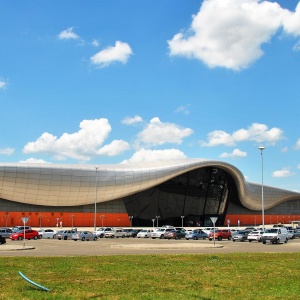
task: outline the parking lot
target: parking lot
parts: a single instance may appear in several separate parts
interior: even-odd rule
[[[78,241],[68,240],[46,239],[16,241],[12,241],[8,239],[6,245],[0,245],[0,256],[55,256],[114,255],[147,254],[185,254],[218,253],[251,252],[300,252],[300,239],[298,238],[291,240],[286,244],[264,244],[257,242],[234,242],[226,240],[219,241],[199,240],[174,240],[138,238],[102,238],[95,241]],[[22,250],[29,248],[28,250]]]

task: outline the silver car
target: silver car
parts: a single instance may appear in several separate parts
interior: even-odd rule
[[[79,240],[84,241],[95,240],[93,241],[97,240],[97,235],[89,231],[79,231],[77,232],[72,234],[72,240],[76,241]]]

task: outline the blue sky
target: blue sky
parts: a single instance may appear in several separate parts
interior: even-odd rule
[[[258,147],[264,145],[264,184],[300,192],[300,133],[299,129],[300,83],[300,5],[298,0],[267,1],[249,0],[168,0],[158,1],[148,0],[32,1],[20,0],[0,2],[1,45],[0,66],[0,97],[1,113],[0,140],[0,162],[29,162],[69,164],[80,163],[105,164],[134,162],[163,159],[199,158],[226,161],[240,169],[248,181],[261,183],[261,156]]]

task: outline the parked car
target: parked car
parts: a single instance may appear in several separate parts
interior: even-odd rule
[[[293,230],[287,230],[287,233],[288,239],[294,239],[295,237],[295,231]]]
[[[233,242],[237,241],[241,241],[242,242],[246,241],[249,233],[249,231],[243,230],[239,230],[235,232],[232,236],[232,240]]]
[[[300,230],[299,229],[295,229],[294,233],[295,237],[296,238],[300,238]]]
[[[76,233],[78,231],[74,229],[70,230],[61,230],[57,232],[56,237],[59,240],[65,240],[72,239],[72,234]]]
[[[185,231],[181,230],[180,230],[172,229],[174,230],[167,231],[165,232],[164,237],[166,239],[174,239],[179,240],[177,239],[185,238]]]
[[[23,230],[26,229],[24,230],[30,229],[31,230],[32,229],[31,226],[25,226],[25,228],[24,228],[23,224],[22,226],[15,226],[12,228],[12,232],[17,232],[21,230]]]
[[[125,237],[130,237],[130,234],[133,229],[123,229],[123,230],[125,233]]]
[[[38,230],[40,237],[41,238],[56,238],[57,231],[52,229],[43,229],[45,230],[39,229],[41,230]]]
[[[137,233],[137,238],[149,238],[151,237],[151,233],[154,231],[151,229],[145,229],[141,230],[141,231]]]
[[[104,234],[113,230],[113,227],[102,227],[100,228],[95,231],[94,230],[94,234],[98,235],[97,236],[97,237],[102,238],[106,235]]]
[[[104,237],[107,238],[118,238],[120,237],[125,238],[125,234],[126,235],[124,231],[122,230],[124,229],[112,229],[114,230],[105,233]]]
[[[166,227],[161,227],[163,228],[159,228],[151,233],[151,238],[153,239],[157,238],[164,239],[165,237],[165,233],[167,232],[175,229],[174,227],[170,228]]]
[[[97,235],[89,231],[79,231],[77,232],[72,234],[72,240],[76,241],[78,240],[85,241],[94,240],[94,241],[98,239]]]
[[[5,228],[0,228],[0,235],[4,238],[9,238],[11,233],[12,233],[12,230],[9,228],[3,227]]]
[[[7,243],[6,242],[6,238],[1,235],[0,236],[0,245]]]
[[[28,230],[25,230],[25,236],[24,234],[24,230],[19,230],[21,231],[14,232],[10,235],[10,239],[13,240],[19,240],[28,239],[28,240],[32,239],[36,240],[39,239],[39,235],[38,231],[30,229],[26,229]]]
[[[191,239],[196,240],[201,239],[205,240],[208,236],[209,235],[202,230],[193,230],[193,231],[186,233],[185,237],[187,241],[188,240]]]
[[[262,236],[262,240],[263,244],[267,244],[265,243],[270,242],[273,244],[278,243],[276,244],[283,243],[287,243],[288,241],[287,229],[284,227],[278,227],[276,228],[266,229]]]
[[[137,234],[143,229],[134,229],[129,232],[129,237],[133,237],[133,238],[137,237]]]
[[[206,233],[207,233],[208,236],[211,232],[213,232],[214,228],[216,230],[218,230],[218,228],[211,227],[207,227],[202,230]]]
[[[226,229],[228,230],[219,230],[219,229],[212,232],[208,235],[209,240],[211,240],[215,239],[221,241],[222,239],[226,239],[230,240],[232,239],[232,235],[230,230]]]
[[[262,240],[262,234],[265,232],[261,230],[255,230],[249,233],[247,238],[249,242],[256,241],[261,242]]]

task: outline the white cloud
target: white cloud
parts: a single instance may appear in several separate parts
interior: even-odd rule
[[[6,86],[7,85],[5,81],[1,81],[0,79],[0,89],[4,89]]]
[[[293,50],[297,52],[298,51],[300,51],[300,40],[294,45]]]
[[[175,111],[177,113],[182,113],[186,115],[190,113],[189,109],[190,105],[181,105],[183,106],[179,106]]]
[[[283,139],[283,131],[279,128],[274,127],[269,130],[267,125],[258,123],[254,123],[247,129],[240,129],[230,134],[224,131],[220,130],[216,130],[208,133],[207,137],[208,141],[200,141],[200,145],[209,147],[214,146],[224,145],[229,146],[234,146],[237,142],[248,141],[254,141],[258,143],[265,142],[273,145],[280,140]]]
[[[79,36],[74,32],[73,31],[73,27],[69,27],[69,28],[59,33],[58,38],[58,39],[63,40],[75,39],[79,39]]]
[[[136,115],[133,117],[127,117],[122,120],[122,123],[126,125],[130,125],[138,123],[141,123],[143,120],[140,116]]]
[[[123,163],[133,163],[149,161],[171,160],[176,159],[184,159],[187,157],[184,153],[177,149],[154,150],[153,150],[141,149],[135,153],[131,158],[122,162]]]
[[[284,153],[288,152],[288,147],[284,147],[280,150],[283,154]]]
[[[19,161],[19,163],[51,163],[49,162],[48,162],[42,159],[28,158],[30,159]]]
[[[108,136],[111,131],[111,127],[107,119],[101,118],[103,119],[88,120],[84,120],[80,123],[80,127],[79,131],[71,134],[65,133],[59,138],[49,133],[45,132],[34,142],[30,142],[26,144],[23,150],[24,153],[44,153],[52,155],[56,160],[64,160],[68,158],[72,158],[84,162],[90,160],[92,156],[99,155],[108,155],[107,149],[112,151],[111,155],[119,154],[122,150],[126,149],[126,142],[118,141],[112,143],[99,149],[100,146]]]
[[[183,128],[176,124],[172,123],[162,123],[158,117],[154,117],[156,118],[151,119],[149,124],[147,124],[145,128],[140,132],[138,133],[136,142],[137,146],[141,145],[148,146],[153,146],[162,145],[168,143],[181,144],[183,139],[184,138],[190,136],[193,132],[193,130],[189,128]]]
[[[14,153],[15,149],[11,148],[5,148],[1,149],[0,147],[0,155],[12,155]]]
[[[98,40],[94,39],[92,42],[92,45],[95,47],[99,47],[100,46],[100,42],[99,44]]]
[[[300,169],[300,164],[299,165],[298,163],[297,168]]]
[[[220,157],[225,158],[231,157],[232,158],[238,158],[245,157],[247,156],[247,152],[244,152],[238,149],[234,149],[232,153],[229,153],[225,152],[220,155]]]
[[[289,170],[291,169],[289,168],[284,168],[281,170],[275,171],[272,173],[272,177],[280,178],[293,176],[295,174]]]
[[[294,13],[284,20],[284,29],[286,32],[295,36],[300,36],[300,2],[299,2]]]
[[[197,59],[204,62],[209,68],[222,67],[235,70],[239,70],[246,68],[263,55],[262,44],[267,43],[282,25],[286,18],[291,16],[291,12],[282,8],[276,3],[267,1],[253,0],[204,0],[197,15],[193,16],[191,27],[185,32],[176,33],[172,40],[168,41],[171,56],[180,56]],[[296,26],[298,21],[295,15],[295,25],[289,27]]]
[[[295,148],[296,150],[300,150],[300,138],[299,138],[296,143]]]
[[[90,59],[92,63],[101,67],[105,67],[109,65],[114,62],[120,62],[124,64],[126,63],[133,52],[129,45],[120,41],[116,41],[115,46],[106,48],[97,53],[93,56]]]
[[[97,151],[97,154],[101,155],[114,156],[115,156],[125,151],[130,149],[130,145],[126,142],[122,140],[114,140],[114,141],[107,145],[106,145]]]

